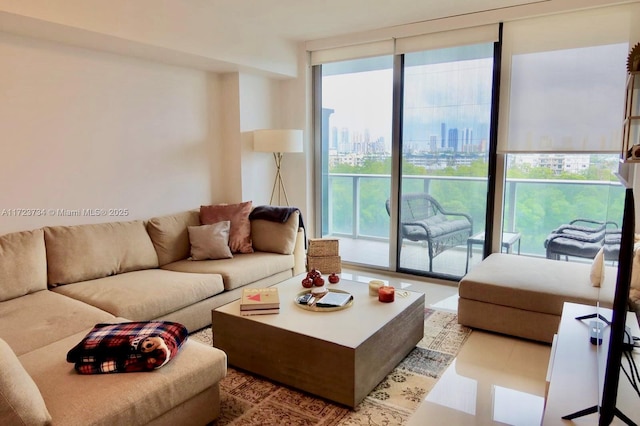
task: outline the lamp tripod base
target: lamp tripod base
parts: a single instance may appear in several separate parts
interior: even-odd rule
[[[287,194],[282,177],[281,170],[281,166],[283,157],[283,153],[273,153],[276,167],[276,173],[269,204],[273,205],[274,198],[277,188],[277,205],[281,205],[281,195],[284,195],[284,199],[287,207],[289,203]]]

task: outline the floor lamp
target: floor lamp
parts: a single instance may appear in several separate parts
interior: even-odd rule
[[[263,152],[269,152],[273,153],[276,169],[276,173],[270,200],[269,204],[273,205],[274,196],[276,192],[276,187],[278,192],[277,205],[281,205],[281,194],[284,194],[284,198],[287,206],[290,206],[281,173],[281,166],[284,153],[303,152],[303,135],[302,130],[288,129],[282,130],[258,130],[254,131],[254,151]]]

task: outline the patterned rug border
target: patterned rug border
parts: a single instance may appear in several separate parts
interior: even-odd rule
[[[220,382],[221,394],[221,414],[213,424],[217,426],[241,426],[279,424],[313,426],[404,425],[419,405],[433,388],[442,374],[451,363],[471,334],[471,329],[457,324],[457,313],[440,309],[425,308],[424,337],[417,345],[356,408],[352,409],[232,367],[227,367],[227,376]],[[213,340],[210,327],[191,333],[190,338],[212,346]]]

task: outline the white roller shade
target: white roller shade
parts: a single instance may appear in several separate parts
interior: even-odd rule
[[[499,24],[494,24],[449,31],[419,35],[415,36],[400,38],[396,39],[396,48],[395,52],[398,54],[421,51],[484,43],[497,42],[499,37]]]
[[[501,113],[498,151],[503,153],[552,152],[620,152],[626,64],[633,10],[630,4],[535,18],[505,23],[503,29]]]
[[[319,50],[311,51],[311,65],[316,65],[327,63],[377,56],[405,53],[483,43],[498,41],[499,24],[493,24],[447,31],[409,36],[349,45]]]
[[[373,42],[339,47],[314,51],[311,52],[311,65],[317,65],[327,63],[378,56],[389,55],[394,53],[394,40],[390,39],[386,40]]]

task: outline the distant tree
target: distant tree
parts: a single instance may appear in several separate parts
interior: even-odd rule
[[[505,211],[505,217],[513,217],[516,230],[526,230],[522,235],[522,253],[544,254],[544,239],[553,228],[576,218],[588,218],[596,220],[611,220],[619,222],[621,215],[623,191],[616,187],[581,185],[580,181],[588,180],[607,181],[617,179],[611,171],[614,164],[610,161],[597,160],[588,169],[578,173],[564,172],[557,174],[549,168],[532,166],[528,164],[511,165],[507,171],[507,179],[564,180],[575,180],[576,184],[553,185],[533,182],[515,186],[517,203],[514,212]],[[404,158],[402,164],[402,189],[404,193],[428,191],[448,210],[468,213],[473,217],[475,233],[484,229],[486,207],[487,179],[461,181],[457,180],[411,178],[415,176],[442,176],[487,177],[488,163],[482,158],[477,158],[468,165],[454,166],[451,162],[443,169],[430,168],[410,163]],[[358,220],[361,235],[388,237],[390,222],[384,205],[390,194],[390,179],[371,177],[359,177],[359,188],[360,216]],[[332,198],[330,202],[333,231],[348,234],[353,233],[354,179],[348,177],[332,176]],[[361,166],[338,164],[329,169],[332,174],[391,175],[391,158],[383,159],[365,159]]]

